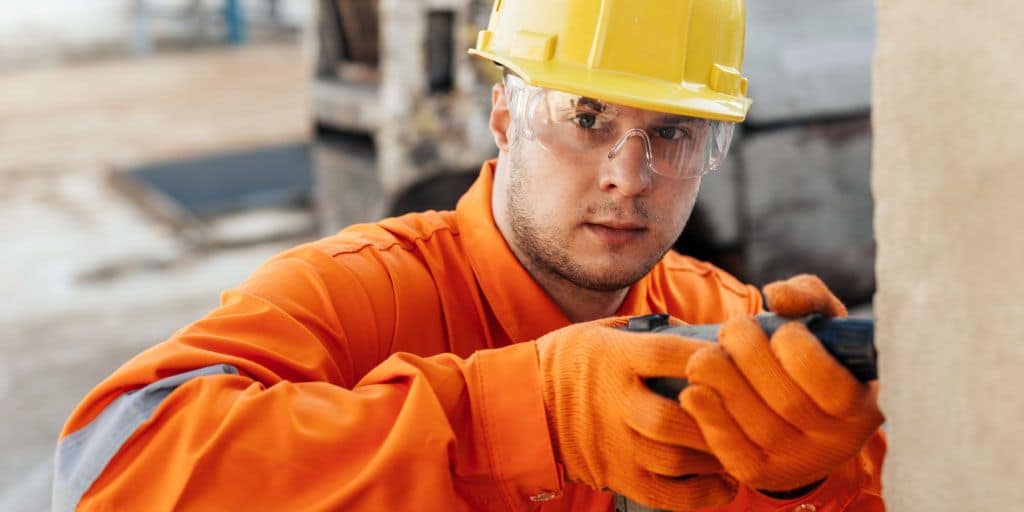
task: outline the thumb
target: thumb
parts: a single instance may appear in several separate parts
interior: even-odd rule
[[[624,333],[626,353],[631,367],[636,374],[642,377],[667,377],[686,378],[686,367],[690,357],[700,349],[715,345],[711,342],[683,337],[673,334],[651,333]]]
[[[776,281],[765,286],[763,291],[769,310],[785,317],[798,317],[816,313],[831,317],[842,317],[847,316],[847,309],[842,303],[817,276],[806,274],[801,274],[783,281]]]

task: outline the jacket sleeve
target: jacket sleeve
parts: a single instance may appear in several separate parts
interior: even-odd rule
[[[531,508],[530,497],[560,487],[559,474],[552,455],[540,393],[537,356],[532,342],[478,352],[465,360],[449,354],[426,357],[397,353],[364,373],[360,368],[390,347],[387,304],[370,308],[391,290],[385,282],[369,283],[325,254],[308,251],[269,262],[241,287],[223,294],[220,308],[124,365],[85,398],[67,422],[58,447],[54,493],[54,510],[320,510],[459,509],[523,510]]]

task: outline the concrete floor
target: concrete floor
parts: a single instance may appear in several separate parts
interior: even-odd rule
[[[6,241],[0,255],[0,289],[8,291],[0,310],[0,410],[4,418],[0,436],[0,510],[48,510],[52,450],[66,416],[89,389],[127,359],[215,306],[220,290],[238,283],[263,261],[297,241],[293,240],[196,254],[171,229],[148,218],[110,186],[108,176],[113,167],[300,141],[309,136],[302,54],[296,46],[276,46],[0,74],[0,236]],[[260,224],[272,230],[275,217],[261,217]]]

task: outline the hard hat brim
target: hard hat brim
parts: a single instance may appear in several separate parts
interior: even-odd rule
[[[473,48],[467,51],[471,54],[490,60],[509,69],[531,85],[572,93],[626,106],[648,110],[724,121],[743,122],[751,105],[751,99],[714,91],[706,86],[672,82],[625,73],[550,62],[541,62],[504,56]]]

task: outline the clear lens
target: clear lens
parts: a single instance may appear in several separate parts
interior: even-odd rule
[[[538,142],[552,153],[578,163],[595,161],[601,158],[616,158],[630,144],[642,144],[641,158],[646,167],[659,174],[675,178],[695,178],[718,168],[727,153],[735,123],[656,112],[621,106],[582,96],[530,86],[514,75],[508,75],[506,82],[515,134]]]
[[[717,121],[712,121],[709,132],[709,138],[705,148],[705,173],[718,170],[725,158],[730,147],[734,133],[735,123],[731,122]]]

